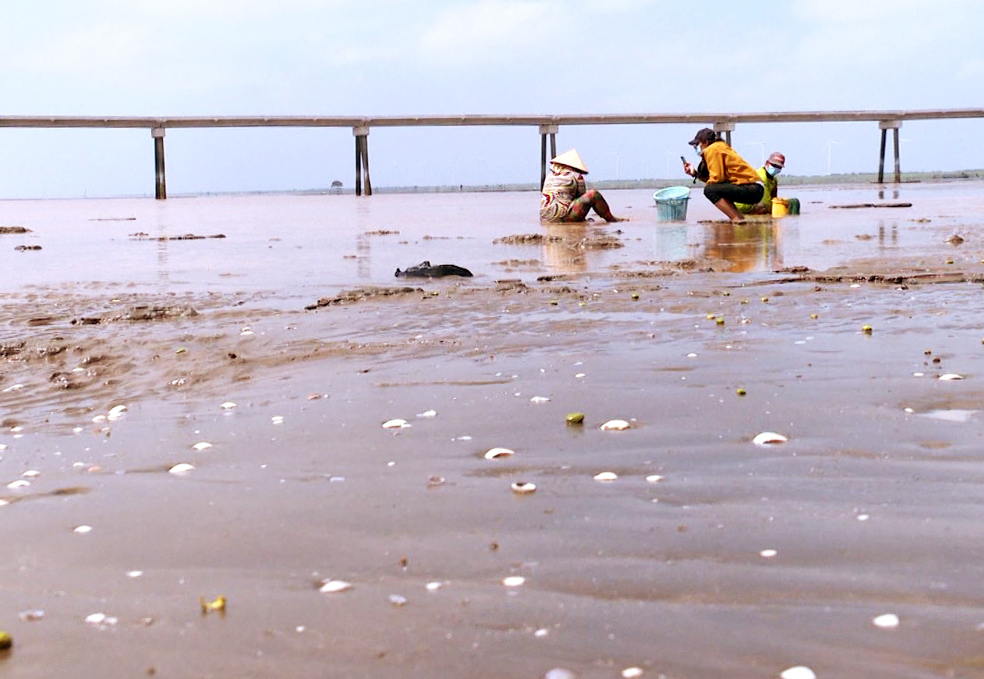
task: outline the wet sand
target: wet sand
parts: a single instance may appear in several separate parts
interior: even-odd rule
[[[31,233],[0,235],[0,257],[6,270],[0,331],[0,501],[0,628],[14,635],[14,649],[0,656],[3,677],[149,676],[170,677],[539,677],[562,667],[577,677],[618,677],[635,666],[647,677],[777,677],[790,666],[809,666],[818,677],[984,677],[982,594],[982,332],[978,312],[984,278],[980,182],[877,188],[797,189],[804,215],[730,227],[696,194],[685,224],[658,224],[648,192],[609,192],[631,222],[563,228],[538,225],[532,195],[237,197],[175,201],[93,201],[5,204],[7,224],[23,224]],[[427,260],[467,266],[474,279],[396,280],[392,271]],[[902,201],[913,207],[830,210],[830,205]],[[228,609],[203,615],[198,601],[223,595]],[[785,444],[755,445],[752,438],[768,430],[789,437]],[[325,579],[353,584],[340,594],[318,592]],[[511,458],[484,459],[493,446],[515,450]],[[599,429],[612,418],[630,422],[625,432]],[[898,615],[897,628],[872,624],[882,614]],[[519,496],[510,485],[536,483],[536,493]],[[383,423],[398,417],[412,426],[384,430]],[[565,423],[574,410],[586,414],[579,427]],[[167,472],[181,462],[195,467],[183,476]],[[226,238],[169,239],[189,234]]]

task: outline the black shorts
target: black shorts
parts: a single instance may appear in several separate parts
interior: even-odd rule
[[[764,187],[757,183],[736,185],[731,183],[725,182],[706,184],[704,188],[704,195],[710,202],[717,203],[722,197],[733,203],[737,203],[756,204],[762,199],[764,191]]]

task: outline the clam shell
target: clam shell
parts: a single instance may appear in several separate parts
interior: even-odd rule
[[[179,463],[170,468],[168,471],[171,474],[180,475],[185,474],[195,469],[195,467],[188,463]]]
[[[197,443],[192,446],[192,448],[198,451],[203,451],[214,446],[208,442],[203,441]]]
[[[642,668],[636,667],[630,667],[622,670],[621,675],[624,679],[637,679],[642,676],[644,672],[643,672]]]
[[[896,614],[889,613],[876,616],[871,622],[877,627],[885,629],[893,629],[898,627],[900,623],[899,617]]]
[[[661,482],[665,478],[661,475],[657,475],[653,474],[655,475],[650,475],[646,477],[646,481],[653,484]]]
[[[321,583],[319,590],[320,593],[340,593],[352,589],[353,585],[347,581],[339,580],[326,580]]]
[[[220,405],[220,408],[228,410],[233,409],[237,407],[236,403],[230,401],[226,401]]]
[[[535,492],[537,488],[535,484],[530,482],[515,482],[510,485],[512,490],[515,494],[531,494]]]
[[[803,666],[794,666],[783,671],[780,675],[781,679],[816,679],[816,674],[809,667]]]
[[[511,456],[515,454],[515,451],[507,448],[497,447],[488,450],[484,455],[485,459],[492,460]]]
[[[778,433],[765,431],[767,432],[762,432],[754,437],[752,442],[757,445],[765,445],[783,443],[788,441],[787,437]]]
[[[407,428],[412,426],[406,420],[397,418],[398,419],[392,419],[387,421],[382,424],[382,428],[387,429],[396,429]]]
[[[617,473],[606,471],[597,474],[593,477],[595,481],[604,482],[611,482],[618,479]]]
[[[502,584],[507,587],[517,587],[522,586],[525,582],[525,578],[522,576],[510,576],[502,579]]]
[[[963,376],[955,373],[948,373],[940,376],[938,380],[945,381],[950,381],[963,380],[964,378]]]
[[[601,425],[600,429],[604,431],[616,431],[629,429],[631,425],[628,421],[620,419],[614,419],[608,421]]]

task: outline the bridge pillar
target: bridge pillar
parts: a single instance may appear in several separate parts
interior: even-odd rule
[[[540,185],[542,187],[545,181],[548,163],[548,160],[557,156],[556,143],[556,136],[558,132],[558,125],[540,125],[539,130],[541,138],[541,162]],[[550,156],[547,155],[547,142],[548,134],[550,143]]]
[[[878,178],[878,184],[884,183],[884,166],[886,147],[887,130],[893,130],[894,152],[895,169],[894,176],[894,183],[901,183],[900,158],[899,131],[903,122],[899,120],[884,120],[879,122],[879,128],[881,132],[880,154]]]
[[[362,196],[362,181],[364,176],[366,191],[366,196],[371,196],[372,192],[369,168],[368,144],[367,139],[369,132],[369,127],[365,126],[353,127],[353,134],[355,138],[355,161],[356,165],[355,188],[355,192],[357,196]]]
[[[724,133],[724,141],[730,146],[732,142],[731,138],[731,134],[735,127],[734,123],[727,122],[725,123],[716,123],[713,125],[713,129],[720,140],[722,137],[722,133]]]
[[[162,127],[156,127],[151,129],[151,133],[155,143],[155,198],[159,200],[166,200],[166,183],[164,153],[164,143],[165,129]]]

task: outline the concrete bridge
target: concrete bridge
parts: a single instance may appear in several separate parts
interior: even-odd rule
[[[499,126],[538,126],[541,138],[541,185],[545,177],[548,160],[556,155],[556,136],[561,126],[585,125],[668,124],[691,124],[711,127],[729,144],[737,125],[743,123],[866,122],[876,123],[881,135],[878,181],[884,183],[884,169],[888,131],[893,130],[894,163],[894,182],[901,182],[899,131],[905,120],[924,120],[984,118],[984,109],[938,109],[934,110],[895,110],[813,112],[648,114],[521,115],[391,116],[367,117],[263,116],[181,117],[80,117],[58,116],[0,116],[0,127],[21,128],[145,128],[150,130],[154,143],[155,173],[155,198],[166,199],[164,141],[166,129],[196,128],[263,127],[351,127],[355,141],[355,193],[362,196],[364,182],[366,195],[372,195],[369,167],[368,136],[372,127]]]

